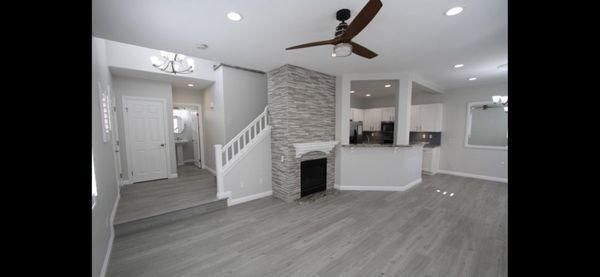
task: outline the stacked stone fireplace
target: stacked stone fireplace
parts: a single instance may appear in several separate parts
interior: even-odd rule
[[[272,174],[273,196],[288,202],[301,198],[301,161],[312,160],[326,158],[326,189],[333,189],[335,174],[335,143],[333,143],[335,134],[335,77],[292,65],[285,65],[268,73],[268,99],[271,127]]]

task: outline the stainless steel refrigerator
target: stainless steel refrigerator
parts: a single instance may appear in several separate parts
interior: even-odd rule
[[[363,142],[363,122],[361,121],[352,121],[351,119],[350,124],[350,139],[349,143],[352,144],[362,144]]]

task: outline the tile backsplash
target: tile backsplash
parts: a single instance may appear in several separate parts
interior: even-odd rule
[[[411,144],[414,143],[425,142],[431,145],[435,145],[437,146],[441,145],[441,132],[410,132],[410,136],[409,140]]]

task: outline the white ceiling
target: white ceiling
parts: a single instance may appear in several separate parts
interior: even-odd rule
[[[334,30],[338,22],[335,18],[335,13],[338,9],[347,8],[353,13],[349,23],[365,4],[367,0],[277,0],[202,0],[93,0],[93,36],[156,49],[172,51],[234,65],[268,71],[287,63],[331,74],[393,72],[411,70],[446,89],[480,84],[506,82],[508,73],[495,68],[507,62],[507,0],[382,0],[383,7],[371,23],[353,40],[380,55],[370,60],[354,55],[343,58],[331,58],[332,46],[322,46],[286,51],[286,47],[309,42],[333,38]],[[461,14],[449,18],[443,14],[448,8],[461,5],[465,8]],[[225,15],[230,11],[240,12],[244,19],[239,22],[231,22]],[[206,43],[210,47],[204,51],[194,48],[197,43]],[[466,65],[456,70],[451,66],[460,62]],[[466,81],[470,76],[478,76],[476,81]]]
[[[370,80],[368,81],[351,81],[351,90],[355,91],[350,97],[360,99],[367,98],[374,98],[392,96],[397,92],[399,83],[398,80]],[[386,89],[385,85],[390,83],[391,87],[387,88]],[[366,94],[370,94],[370,97],[367,97]]]

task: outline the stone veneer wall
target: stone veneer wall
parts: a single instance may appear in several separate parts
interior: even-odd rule
[[[335,136],[335,77],[314,71],[291,65],[286,65],[271,71],[267,74],[268,86],[268,102],[272,129],[271,134],[272,148],[272,175],[273,195],[287,202],[295,200],[300,198],[300,161],[316,159],[327,157],[327,189],[333,189],[335,174],[335,148],[328,154],[321,152],[310,152],[299,158],[295,157],[294,143],[302,143],[320,141],[333,141]]]

